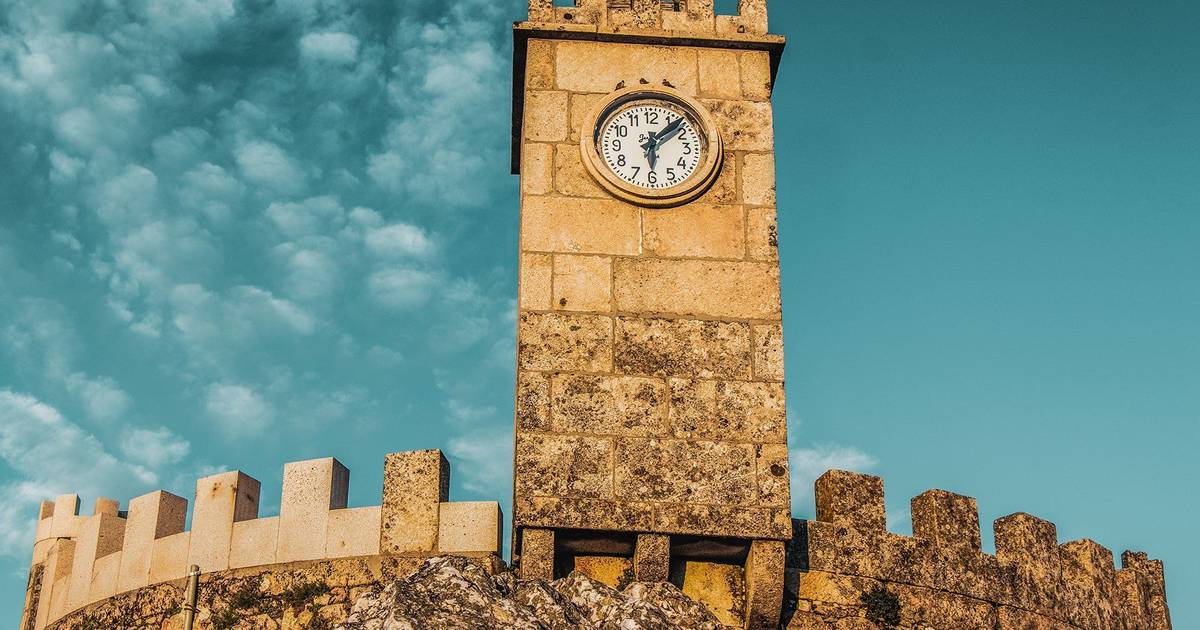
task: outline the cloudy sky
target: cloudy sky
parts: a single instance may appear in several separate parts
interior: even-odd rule
[[[334,454],[352,469],[351,504],[376,504],[385,452],[439,446],[452,457],[455,499],[509,499],[517,188],[508,171],[510,22],[523,16],[521,0],[0,0],[0,583],[0,619],[17,618],[38,500],[68,491],[123,500],[160,487],[190,498],[196,476],[237,467],[264,481],[262,515],[274,513],[283,462]],[[1117,549],[1142,548],[1167,559],[1177,624],[1200,623],[1200,610],[1186,600],[1200,586],[1200,557],[1189,542],[1197,511],[1189,503],[1200,410],[1200,283],[1200,118],[1195,4],[1166,0],[1151,11],[1116,2],[1018,3],[990,9],[953,2],[775,2],[772,27],[792,38],[777,94],[782,245],[797,515],[811,515],[811,479],[830,466],[885,474],[894,529],[906,531],[906,498],[934,486],[979,496],[985,520],[1024,510],[1058,521],[1063,540],[1089,536]]]

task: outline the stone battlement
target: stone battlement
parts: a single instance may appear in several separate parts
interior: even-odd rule
[[[715,15],[713,0],[575,0],[574,6],[555,6],[555,0],[529,0],[529,21],[534,22],[570,25],[590,25],[603,28],[619,29],[624,28],[673,31],[681,33],[724,36],[761,35],[768,33],[767,0],[738,0],[738,15]]]
[[[912,538],[887,532],[882,478],[840,471],[829,471],[816,482],[816,520],[798,524],[791,581],[798,606],[789,628],[824,628],[831,618],[857,616],[875,591],[874,602],[894,598],[897,626],[904,628],[924,626],[1003,629],[1169,630],[1171,626],[1166,600],[1163,564],[1141,553],[1125,552],[1120,571],[1114,567],[1113,552],[1088,539],[1059,544],[1055,524],[1022,513],[999,518],[994,525],[996,555],[983,553],[976,499],[935,489],[912,499]]]
[[[288,463],[284,468],[279,516],[258,519],[260,482],[237,470],[206,477],[197,482],[190,529],[185,531],[188,500],[160,490],[131,500],[126,511],[120,511],[117,500],[98,498],[90,516],[80,516],[78,495],[66,495],[41,503],[22,630],[38,630],[78,609],[120,594],[184,578],[193,564],[203,573],[310,561],[377,556],[423,557],[437,555],[499,556],[503,521],[497,502],[448,503],[449,465],[439,450],[392,454],[386,457],[382,506],[347,508],[349,470],[334,458]]]

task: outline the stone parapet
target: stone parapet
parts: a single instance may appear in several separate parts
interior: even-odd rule
[[[448,503],[449,466],[440,451],[390,454],[386,460],[382,506],[347,508],[349,470],[332,457],[285,465],[279,516],[258,518],[260,482],[237,470],[198,480],[189,531],[184,530],[188,500],[159,490],[131,500],[125,512],[114,499],[98,499],[92,516],[80,516],[77,495],[64,495],[41,505],[21,630],[41,630],[76,611],[118,596],[153,593],[155,584],[175,583],[186,576],[190,565],[198,565],[202,574],[349,558],[421,558],[448,554],[500,558],[503,517],[497,502]]]
[[[791,597],[795,609],[789,629],[833,628],[837,619],[892,615],[893,628],[927,627],[1080,630],[1169,630],[1171,626],[1166,600],[1163,565],[1141,553],[1125,552],[1120,570],[1115,568],[1112,552],[1088,539],[1059,544],[1054,524],[1023,513],[999,518],[994,525],[996,554],[982,553],[979,518],[975,499],[939,490],[928,491],[912,500],[913,537],[887,532],[882,479],[843,471],[829,471],[816,482],[817,521],[799,522],[789,565]]]

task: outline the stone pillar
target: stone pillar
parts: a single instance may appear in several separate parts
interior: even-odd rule
[[[756,540],[752,542],[746,566],[746,594],[747,630],[773,630],[778,628],[782,611],[785,571],[786,544],[781,541]]]
[[[450,471],[448,462],[439,450],[388,454],[385,459],[380,540],[381,554],[426,554],[437,551],[440,504],[448,500]]]
[[[321,459],[285,464],[275,560],[280,563],[325,558],[326,536],[331,509],[342,509],[346,507],[348,494],[349,470],[334,458]]]
[[[652,534],[639,534],[636,542],[634,560],[634,567],[635,579],[639,582],[665,582],[669,580],[670,564],[670,537],[666,535]]]
[[[931,541],[941,548],[953,549],[979,553],[981,549],[981,536],[977,504],[974,498],[955,494],[939,490],[930,490],[913,499],[911,503],[912,524],[915,537]]]
[[[188,560],[188,564],[198,565],[203,573],[229,569],[233,523],[257,518],[260,488],[260,482],[237,470],[204,478],[197,481]]]
[[[846,526],[861,531],[886,532],[886,515],[883,480],[879,477],[837,470],[830,470],[823,475],[815,482],[816,514],[817,521]]]
[[[547,580],[554,580],[555,549],[555,534],[553,530],[530,528],[522,532],[520,560],[520,578],[527,580]]]
[[[135,589],[149,584],[150,565],[155,540],[184,531],[188,500],[166,492],[158,491],[132,499],[129,504],[129,514],[125,530],[118,584],[118,592]]]

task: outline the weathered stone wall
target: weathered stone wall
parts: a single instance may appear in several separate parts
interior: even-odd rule
[[[497,502],[449,503],[449,467],[439,450],[387,455],[381,507],[346,508],[350,472],[333,458],[286,464],[279,516],[258,519],[259,481],[237,471],[207,477],[197,481],[191,531],[183,531],[188,508],[186,499],[159,491],[133,499],[124,513],[113,499],[99,499],[91,517],[79,516],[79,497],[70,494],[42,504],[21,630],[39,630],[71,612],[122,593],[142,593],[147,586],[177,582],[196,564],[203,574],[308,561],[385,555],[423,557],[439,554],[500,555],[503,519]]]
[[[996,555],[981,552],[979,519],[975,499],[935,490],[912,499],[913,538],[887,532],[882,479],[832,470],[816,483],[817,519],[798,526],[788,566],[790,630],[899,628],[907,630],[941,629],[1034,630],[1171,630],[1162,562],[1148,560],[1146,554],[1127,552],[1122,556],[1123,569],[1116,570],[1112,553],[1089,539],[1058,544],[1055,525],[1026,514],[1009,515],[994,522]]]
[[[521,164],[522,198],[515,502],[515,527],[572,528],[783,539],[790,534],[782,338],[775,203],[770,61],[768,52],[533,38],[528,42]],[[715,186],[696,202],[674,209],[646,209],[614,198],[594,181],[581,163],[580,137],[596,104],[620,85],[669,85],[699,101],[714,114],[728,152]]]

